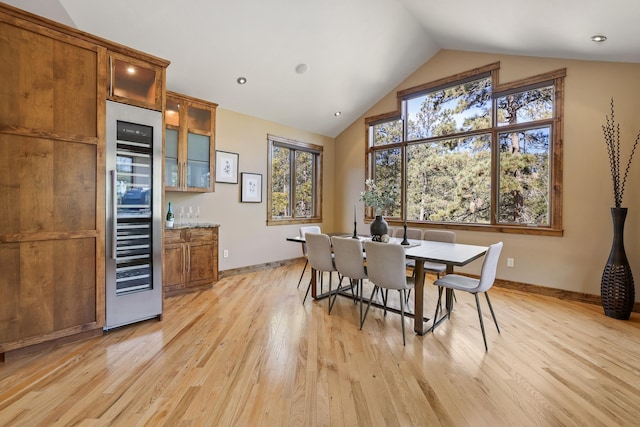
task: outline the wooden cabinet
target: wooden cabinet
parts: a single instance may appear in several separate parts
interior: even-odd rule
[[[104,173],[99,161],[104,150],[104,136],[99,124],[100,103],[105,101],[98,88],[100,58],[104,50],[95,44],[69,38],[57,32],[44,30],[12,16],[14,11],[3,9],[0,4],[0,150],[0,281],[0,360],[4,353],[46,341],[93,330],[100,330],[104,321]]]
[[[205,227],[170,229],[165,230],[163,266],[163,286],[165,297],[198,290],[209,288],[218,280],[218,226]]]
[[[0,361],[9,353],[19,354],[26,347],[43,348],[51,342],[101,334],[105,319],[105,128],[107,97],[149,108],[162,109],[165,71],[168,62],[0,3],[0,153],[0,292]],[[110,56],[139,65],[151,64],[156,73],[154,82],[146,90],[149,99],[142,101],[131,95],[138,91],[128,88],[118,79],[111,95],[109,67]]]
[[[117,102],[138,106],[155,110],[162,111],[162,99],[165,77],[165,67],[146,61],[108,50],[108,57],[109,73],[107,87],[107,98]]]
[[[215,122],[217,104],[167,91],[166,100],[165,121],[166,125],[164,154],[165,162],[165,176],[164,183],[166,191],[205,192],[213,192],[214,186]]]

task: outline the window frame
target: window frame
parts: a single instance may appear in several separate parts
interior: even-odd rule
[[[315,223],[322,222],[322,180],[323,148],[322,146],[267,134],[268,146],[267,190],[267,225],[281,225]],[[289,205],[293,207],[291,216],[283,217],[272,216],[273,196],[273,174],[272,170],[273,152],[274,146],[286,148],[290,150],[289,157],[289,181],[290,185],[289,198]],[[296,171],[295,152],[305,152],[313,154],[313,177],[312,189],[313,215],[309,217],[297,217],[295,210],[295,177]]]
[[[559,236],[563,235],[562,213],[563,129],[564,103],[564,79],[566,75],[566,68],[540,74],[503,84],[499,83],[500,62],[497,62],[480,67],[397,92],[397,111],[382,114],[365,118],[365,177],[373,178],[375,151],[401,148],[401,210],[402,218],[390,217],[385,219],[392,225],[402,225],[404,221],[407,192],[407,146],[425,141],[452,138],[481,134],[491,134],[491,211],[489,224],[463,223],[409,220],[406,225],[412,226],[446,228],[451,229]],[[499,147],[498,134],[513,130],[535,127],[542,124],[551,126],[551,132],[549,152],[550,158],[549,183],[549,226],[523,224],[498,223],[499,179]],[[490,128],[457,133],[441,137],[427,138],[407,141],[407,118],[404,111],[406,99],[444,87],[448,87],[482,77],[490,74],[492,83],[491,97],[492,109],[492,122]],[[551,85],[554,89],[552,118],[527,123],[510,125],[497,125],[496,99],[510,93],[530,90]],[[384,145],[374,145],[372,133],[375,125],[401,119],[403,141]],[[367,209],[365,219],[372,220],[371,211]]]

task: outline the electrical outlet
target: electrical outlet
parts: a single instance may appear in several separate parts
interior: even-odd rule
[[[514,258],[507,258],[507,267],[514,267]]]
[[[223,256],[224,258],[228,258],[229,254],[229,251],[225,249],[223,252]]]

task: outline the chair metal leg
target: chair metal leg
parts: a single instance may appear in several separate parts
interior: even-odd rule
[[[380,291],[382,295],[384,307],[384,316],[388,315],[387,314],[387,306],[388,288],[387,290],[383,290],[381,289]]]
[[[364,289],[363,283],[363,279],[361,279],[359,289],[359,293],[360,305],[359,309],[360,313],[360,320],[362,326],[363,320],[363,311],[362,313],[363,307],[363,287]]]
[[[356,287],[357,286],[359,281],[357,280],[354,281],[353,279],[349,278],[352,295],[354,301],[354,305],[357,304],[357,298],[355,294],[354,287]],[[355,282],[355,286],[354,284]]]
[[[300,285],[308,264],[308,260],[307,259],[303,268],[303,270],[298,283],[297,287],[298,289]]]
[[[367,309],[365,310],[364,317],[362,317],[360,327],[361,330],[366,319],[368,312],[370,308],[373,297],[378,288],[377,286],[374,286],[374,289],[373,289],[368,302]]]
[[[488,351],[488,349],[485,332],[482,316],[482,314],[479,302],[478,294],[474,293],[475,298],[476,302],[479,319],[484,341],[485,351]]]
[[[344,277],[338,273],[339,281],[338,286],[335,291],[333,295],[333,300],[331,300],[331,290],[332,276],[332,272],[329,272],[329,284],[330,282],[329,289],[330,287],[329,294],[329,307],[328,314],[330,315],[336,300],[339,293],[342,288],[341,284]]]
[[[336,293],[332,303],[332,301],[331,297],[332,293],[332,272],[329,272],[329,285],[328,304],[328,313],[330,316],[333,305],[335,301],[335,297],[337,297],[337,291]]]
[[[313,277],[312,277],[309,282],[307,288],[306,293],[305,291],[305,296],[303,300],[303,304],[304,306],[307,297],[311,288],[312,281]],[[312,274],[314,274],[313,271],[312,269]]]
[[[402,332],[403,338],[403,345],[406,346],[405,330],[404,313],[404,300],[406,297],[406,290],[402,289],[400,291],[399,289],[400,299],[401,319]]]
[[[432,334],[434,332],[436,324],[438,320],[438,314],[441,308],[441,299],[443,288],[439,286],[438,287],[438,301],[436,306],[436,310],[433,318],[433,322],[431,330]]]
[[[500,331],[497,320],[488,295],[488,292],[486,292],[484,293],[492,316],[497,329],[498,333],[500,333]]]

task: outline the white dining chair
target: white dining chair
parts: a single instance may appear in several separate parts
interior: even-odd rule
[[[430,230],[424,230],[421,240],[451,243],[455,243],[456,239],[456,233],[448,230]],[[442,273],[446,272],[446,265],[444,264],[425,261],[423,263],[425,273],[435,273],[438,280]],[[408,267],[415,270],[415,260],[410,260],[406,262]],[[407,295],[408,299],[410,295],[410,290]]]
[[[443,288],[468,292],[474,295],[485,347],[485,351],[488,351],[486,337],[478,295],[478,293],[484,293],[494,322],[499,334],[500,330],[489,297],[488,292],[495,282],[497,267],[500,254],[503,246],[503,242],[499,242],[490,246],[485,255],[479,279],[469,277],[455,274],[448,274],[434,282],[434,285],[438,286],[438,301],[433,320],[432,333],[438,320],[438,314],[441,308],[441,298]],[[450,318],[451,313],[449,311],[446,318]]]
[[[334,261],[330,239],[328,235],[320,233],[311,233],[307,232],[305,238],[307,245],[307,253],[309,264],[320,276],[321,287],[323,282],[325,272],[329,272],[329,302],[328,311],[330,315],[332,305],[331,301],[332,285],[332,273],[337,271]],[[310,282],[303,300],[303,305],[306,300],[312,282]]]
[[[367,279],[367,269],[364,263],[365,258],[361,241],[350,237],[345,237],[333,236],[331,239],[333,250],[336,269],[341,276],[339,286],[340,287],[342,281],[345,277],[349,278],[352,291],[355,285],[358,290],[360,306],[360,322],[362,322],[363,283],[363,279]],[[337,296],[337,292],[334,297],[334,301],[331,305],[332,308]]]
[[[406,345],[404,314],[404,309],[406,297],[406,291],[416,286],[413,278],[406,276],[405,255],[404,248],[398,244],[381,243],[369,241],[365,241],[365,249],[367,260],[367,273],[369,281],[374,284],[374,288],[369,299],[368,305],[361,322],[360,328],[362,329],[371,305],[371,301],[376,290],[380,288],[394,290],[398,290],[400,295],[400,302],[401,320],[403,339],[403,345]]]
[[[316,233],[321,233],[321,228],[318,226],[303,226],[299,228],[299,236],[304,239],[307,232]],[[306,269],[308,265],[307,250],[306,242],[302,244],[302,251],[305,258],[305,263],[297,287],[299,288]]]
[[[423,238],[423,233],[422,229],[408,227],[407,230],[407,239],[418,240],[422,240]],[[398,227],[394,230],[394,234],[393,237],[402,238],[404,237],[404,227]]]

